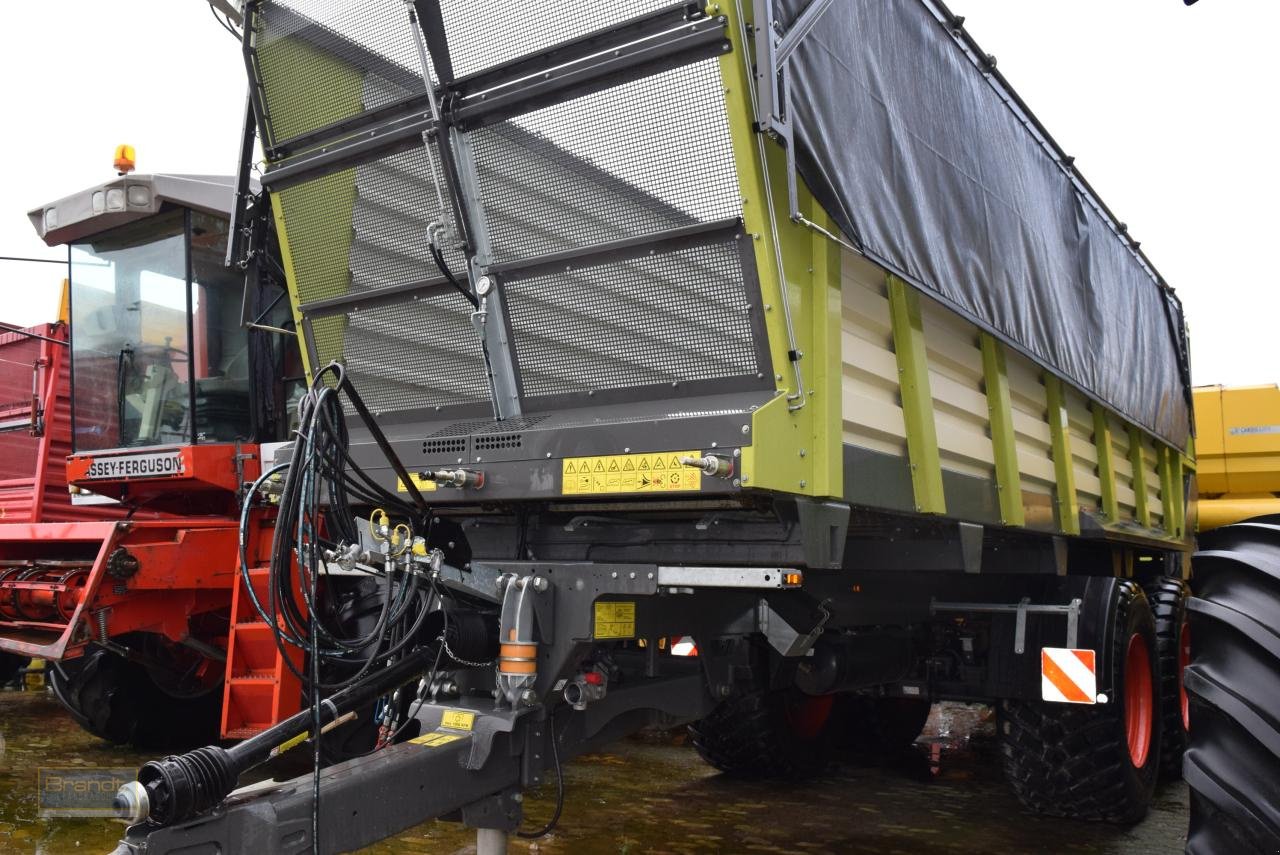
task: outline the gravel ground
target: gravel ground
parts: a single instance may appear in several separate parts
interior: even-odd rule
[[[1181,781],[1161,786],[1149,818],[1132,829],[1032,817],[1021,811],[1000,777],[994,731],[987,708],[949,704],[936,707],[925,736],[912,750],[891,761],[873,765],[847,758],[836,764],[828,777],[801,785],[757,784],[727,780],[703,764],[679,733],[650,733],[619,743],[612,751],[582,757],[566,768],[567,800],[559,830],[538,842],[513,841],[512,852],[574,855],[656,853],[876,853],[880,855],[935,853],[1177,853],[1183,849],[1188,797]],[[40,819],[36,776],[38,767],[136,767],[146,757],[104,744],[83,733],[44,692],[0,692],[0,851],[8,853],[108,853],[118,839],[122,827],[107,819]],[[365,851],[371,855],[474,852],[473,834],[450,823],[427,823]],[[551,810],[555,787],[548,785],[527,794],[527,826],[538,826]]]

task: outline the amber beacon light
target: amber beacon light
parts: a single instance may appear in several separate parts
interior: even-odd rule
[[[134,171],[136,164],[136,153],[133,146],[126,144],[122,144],[117,146],[115,150],[113,163],[114,167],[120,175],[125,175]]]

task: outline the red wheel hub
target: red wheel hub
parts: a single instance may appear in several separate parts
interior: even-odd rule
[[[1190,663],[1191,655],[1191,648],[1188,622],[1183,621],[1179,638],[1178,671],[1179,697],[1183,729],[1189,732],[1189,699],[1185,688],[1184,679],[1185,670]]]
[[[1125,708],[1127,743],[1130,757],[1135,767],[1140,768],[1145,766],[1151,747],[1154,713],[1154,697],[1150,653],[1147,642],[1141,634],[1135,632],[1129,640],[1126,657],[1125,674]]]
[[[834,701],[834,695],[802,696],[791,699],[786,708],[787,724],[795,735],[803,740],[814,740],[820,735],[830,716]]]

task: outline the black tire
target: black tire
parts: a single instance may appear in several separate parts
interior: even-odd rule
[[[110,651],[94,646],[79,658],[56,663],[48,670],[49,684],[54,695],[82,728],[100,738],[116,744],[130,744],[137,748],[179,750],[211,744],[218,741],[222,699],[220,685],[200,695],[189,697],[173,697],[160,688],[145,668]]]
[[[734,695],[719,704],[709,716],[689,727],[693,746],[708,764],[729,775],[742,778],[792,780],[807,778],[821,773],[829,760],[832,730],[831,724],[834,696],[809,697],[795,688],[772,691],[757,690]]]
[[[1187,746],[1186,697],[1182,684],[1182,670],[1186,660],[1183,648],[1184,637],[1187,621],[1187,602],[1191,592],[1184,581],[1172,578],[1162,578],[1146,586],[1145,591],[1155,617],[1159,679],[1158,701],[1162,725],[1160,748],[1160,775],[1173,781],[1181,777],[1183,755]],[[1185,638],[1189,640],[1190,633],[1186,632]]]
[[[899,754],[912,745],[924,730],[933,705],[927,699],[903,697],[871,697],[846,694],[837,696],[832,725],[835,744],[840,748],[863,756],[889,756]]]
[[[1191,813],[1186,853],[1247,855],[1280,852],[1280,517],[1266,517],[1214,530],[1200,537],[1200,550],[1193,559],[1196,587],[1190,603],[1192,659],[1183,676],[1190,703],[1190,732],[1183,773],[1191,789]]]
[[[0,651],[0,686],[5,686],[15,681],[22,669],[27,667],[30,663],[30,658]]]
[[[1039,814],[1128,825],[1140,821],[1146,814],[1155,787],[1159,764],[1160,717],[1156,713],[1155,621],[1143,591],[1131,581],[1118,583],[1112,605],[1114,619],[1104,664],[1111,672],[1106,676],[1099,674],[1099,685],[1116,687],[1107,703],[1094,705],[1006,700],[999,706],[999,726],[1005,776],[1023,806]],[[1145,716],[1140,702],[1131,703],[1126,691],[1131,643],[1140,651],[1140,645],[1133,638],[1145,644],[1147,681],[1135,689],[1134,699],[1145,698]],[[1129,707],[1148,727],[1146,741],[1134,739],[1143,750],[1135,760],[1128,735]]]

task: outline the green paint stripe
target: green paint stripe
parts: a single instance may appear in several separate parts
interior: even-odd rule
[[[1177,490],[1174,483],[1174,473],[1173,454],[1169,448],[1162,443],[1157,443],[1157,462],[1160,482],[1163,513],[1162,528],[1171,535],[1177,536],[1178,532],[1178,513]]]
[[[887,279],[895,354],[899,373],[900,389],[915,502],[918,512],[944,514],[946,509],[932,398],[928,374],[928,364],[918,294],[899,278],[890,275]]]
[[[1021,494],[1021,487],[1006,362],[1003,347],[992,335],[982,333],[981,338],[984,378],[993,448],[1001,520],[1004,525],[1021,526],[1025,525],[1025,512]]]
[[[1108,521],[1119,521],[1120,513],[1117,492],[1116,472],[1114,467],[1112,438],[1109,420],[1105,409],[1095,403],[1091,406],[1094,425],[1094,442],[1097,455],[1099,476],[1101,484],[1101,492],[1102,510]]]
[[[1068,417],[1063,387],[1060,379],[1055,376],[1046,374],[1045,381],[1049,423],[1052,441],[1052,451],[1057,489],[1056,503],[1060,530],[1066,534],[1080,534],[1079,509],[1074,482],[1074,471],[1068,426]]]
[[[1142,451],[1142,435],[1136,426],[1128,425],[1128,432],[1130,445],[1129,457],[1133,473],[1133,488],[1135,496],[1135,516],[1139,524],[1145,527],[1151,526],[1144,458]]]

